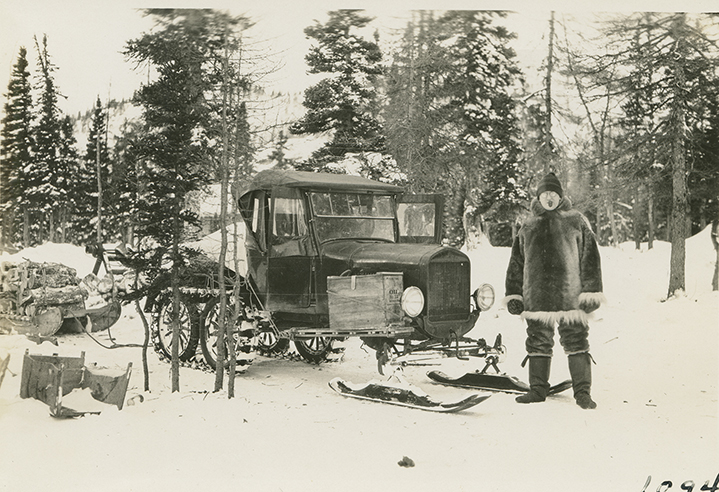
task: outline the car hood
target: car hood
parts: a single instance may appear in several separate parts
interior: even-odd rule
[[[439,253],[455,255],[468,260],[465,254],[454,248],[439,245],[383,243],[369,241],[365,242],[353,240],[355,241],[336,241],[324,244],[321,248],[322,257],[342,263],[355,274],[374,273],[381,271],[402,271],[404,266],[412,266],[416,267],[428,263],[431,258]]]

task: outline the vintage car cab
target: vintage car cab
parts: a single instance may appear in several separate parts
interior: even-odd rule
[[[494,301],[494,290],[487,283],[472,291],[470,260],[458,249],[440,244],[443,201],[439,195],[407,195],[400,187],[355,176],[292,171],[271,170],[258,173],[238,201],[245,226],[245,246],[247,258],[247,285],[261,309],[269,314],[265,335],[265,346],[292,339],[300,354],[308,360],[320,361],[330,349],[333,339],[359,336],[373,349],[401,354],[434,347],[443,347],[455,350],[483,350],[484,342],[465,338],[483,310],[489,309]]]

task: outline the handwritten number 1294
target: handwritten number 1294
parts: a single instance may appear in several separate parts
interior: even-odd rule
[[[702,487],[699,490],[703,492],[719,492],[719,473],[714,481],[713,485],[709,486],[709,481],[706,481]],[[673,486],[673,482],[669,480],[664,481],[657,487],[656,492],[666,492]],[[687,480],[680,485],[681,490],[689,492],[693,492],[695,484],[692,480]],[[647,492],[647,488],[651,481],[651,475],[647,479],[642,492]]]

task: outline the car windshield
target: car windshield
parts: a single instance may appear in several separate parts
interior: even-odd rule
[[[345,193],[314,192],[310,194],[314,215],[315,228],[320,242],[338,239],[373,239],[394,242],[395,238],[393,200],[391,195]]]

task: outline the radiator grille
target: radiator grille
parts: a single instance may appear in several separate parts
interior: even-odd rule
[[[445,257],[445,258],[434,259],[429,263],[427,314],[433,319],[463,319],[467,317],[469,310],[470,286],[470,270],[468,262]]]

